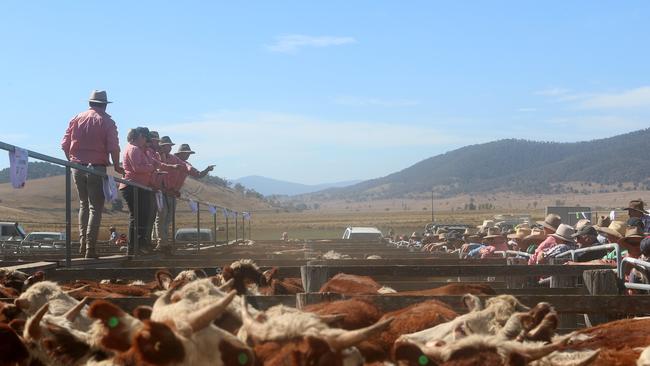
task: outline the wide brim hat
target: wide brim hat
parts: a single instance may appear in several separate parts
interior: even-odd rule
[[[622,209],[625,210],[630,211],[630,210],[642,213],[643,214],[649,214],[649,212],[644,209],[644,202],[641,200],[632,200],[631,202],[630,200],[628,207]]]
[[[525,242],[534,241],[544,241],[547,237],[547,235],[540,229],[532,229],[531,234],[523,238],[524,243]]]
[[[175,144],[175,142],[174,144],[169,136],[163,136],[159,141],[159,145],[163,146],[165,145],[174,146]]]
[[[508,233],[507,238],[512,239],[523,239],[529,235],[531,234],[531,230],[528,228],[519,228],[515,233],[509,234]]]
[[[574,228],[570,226],[565,224],[560,224],[557,229],[555,233],[549,235],[551,236],[558,239],[573,243],[575,242],[575,238],[571,236],[575,233]]]
[[[561,223],[561,217],[555,214],[550,214],[546,216],[545,220],[541,221],[537,221],[537,224],[554,231],[558,228]]]
[[[641,240],[645,239],[645,235],[641,229],[637,227],[631,227],[626,230],[625,236],[618,241],[619,244],[624,245],[635,247],[640,246]]]
[[[488,230],[487,235],[482,238],[485,239],[502,238],[506,238],[505,237],[498,228],[488,228]]]
[[[599,232],[607,234],[614,236],[618,238],[623,238],[624,236],[625,235],[621,232],[624,230],[625,226],[623,222],[619,221],[612,221],[610,225],[606,227],[595,226],[595,229]]]
[[[102,90],[93,90],[90,96],[88,101],[91,102],[97,103],[106,104],[112,103],[112,101],[108,101],[106,91]]]
[[[482,224],[476,227],[478,229],[480,229],[491,228],[495,226],[495,224],[494,220],[484,220]]]
[[[176,154],[181,153],[195,154],[195,151],[191,150],[190,146],[187,144],[181,144],[176,152],[175,152]]]

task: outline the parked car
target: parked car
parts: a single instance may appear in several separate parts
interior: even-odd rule
[[[342,239],[347,240],[358,240],[375,241],[379,241],[383,239],[382,232],[376,228],[372,227],[348,227],[345,231]]]
[[[177,230],[175,234],[175,238],[176,242],[197,242],[197,228],[182,228]],[[212,230],[210,229],[200,229],[200,242],[208,243],[213,241]]]
[[[13,240],[17,240],[19,241],[24,239],[26,235],[25,231],[19,223],[15,222],[0,222],[0,241]]]
[[[57,232],[31,232],[22,241],[18,249],[23,253],[33,253],[41,251],[63,250],[65,247],[65,242],[66,238],[65,233]]]

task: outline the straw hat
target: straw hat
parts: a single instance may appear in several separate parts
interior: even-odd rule
[[[531,235],[531,228],[521,227],[517,229],[515,233],[506,236],[510,239],[518,239],[522,240],[523,239],[529,235]]]
[[[496,225],[495,224],[494,220],[484,220],[482,225],[477,226],[477,229],[479,229],[482,231],[486,229],[487,228],[492,228]]]
[[[436,230],[436,234],[440,234],[449,232],[446,230],[448,229],[443,228],[439,228]]]
[[[494,227],[492,228],[488,228],[487,233],[487,235],[483,238],[486,239],[491,239],[499,237],[504,237],[499,229]]]
[[[523,242],[532,241],[541,241],[545,240],[547,236],[544,233],[542,229],[538,228],[533,228],[531,231],[530,235],[526,236],[523,240],[525,241]]]
[[[469,236],[476,235],[478,232],[477,228],[468,228],[470,227],[466,228],[463,234],[463,236]]]
[[[181,144],[178,149],[176,153],[176,154],[180,153],[184,153],[195,154],[195,152],[191,150],[189,144]]]
[[[624,222],[620,221],[612,221],[610,225],[607,227],[595,227],[597,231],[603,233],[608,234],[614,236],[618,238],[623,238],[625,234],[626,230],[626,226]]]
[[[555,214],[548,214],[545,219],[544,221],[537,221],[537,223],[551,230],[556,231],[561,223],[561,218],[559,215]]]
[[[575,229],[576,231],[580,231],[583,228],[588,225],[591,225],[591,221],[587,219],[580,219],[575,225]]]
[[[551,234],[550,235],[558,239],[566,241],[572,243],[574,242],[574,238],[572,236],[575,232],[574,228],[569,225],[564,224],[560,224],[557,229],[555,233]]]
[[[599,228],[607,227],[611,224],[611,220],[609,217],[605,216],[600,216],[598,220],[596,225],[594,225],[594,227]]]
[[[597,236],[597,232],[594,226],[590,225],[586,225],[581,228],[581,229],[576,231],[572,236],[575,238],[584,235]]]
[[[619,244],[624,245],[630,246],[637,247],[639,246],[641,241],[645,236],[643,232],[640,228],[634,226],[628,228],[625,232],[625,236],[618,241]]]
[[[89,100],[89,102],[99,103],[106,104],[111,103],[113,102],[107,100],[107,95],[106,91],[102,90],[93,90],[90,95]]]
[[[530,229],[530,223],[528,222],[525,222],[521,223],[515,226],[515,229],[525,228]]]

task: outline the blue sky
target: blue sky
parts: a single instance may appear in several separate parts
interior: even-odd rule
[[[90,89],[106,89],[114,102],[108,109],[117,122],[123,145],[127,129],[144,124],[179,142],[187,142],[199,153],[191,159],[199,167],[216,163],[216,174],[230,178],[256,174],[304,183],[314,183],[378,177],[406,167],[422,159],[469,144],[513,137],[539,140],[574,141],[605,137],[650,126],[650,21],[650,3],[643,1],[492,1],[488,2],[434,1],[263,1],[256,2],[40,1],[9,1],[0,3],[0,121],[2,141],[62,157],[58,144],[71,116],[83,110]],[[7,166],[6,155],[0,155],[0,166]]]

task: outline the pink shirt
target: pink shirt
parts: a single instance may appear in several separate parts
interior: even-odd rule
[[[91,108],[73,117],[69,124],[62,141],[61,146],[64,151],[70,157],[70,161],[82,164],[109,165],[109,154],[113,152],[119,153],[120,149],[117,129],[115,123],[108,114],[91,107]]]
[[[199,177],[201,173],[190,164],[190,163],[179,158],[174,155],[169,155],[176,159],[173,163],[169,161],[169,164],[181,164],[185,168],[178,169],[173,171],[168,174],[168,181],[169,185],[168,188],[177,192],[181,189],[187,177],[188,176]]]
[[[154,164],[147,155],[144,149],[138,147],[130,143],[129,142],[123,154],[123,167],[125,171],[125,179],[147,186],[151,184],[152,173],[156,170]],[[126,184],[120,184],[120,189],[126,188]]]
[[[160,154],[152,148],[148,147],[146,149],[146,154],[150,161],[156,169],[164,170],[163,165],[164,161],[162,161]],[[160,190],[163,186],[163,182],[165,174],[158,174],[154,173],[151,177],[150,184],[151,187],[156,190]]]
[[[530,265],[537,264],[537,261],[541,253],[556,246],[557,244],[555,237],[549,235],[537,248],[534,253],[530,258],[528,264]]]

